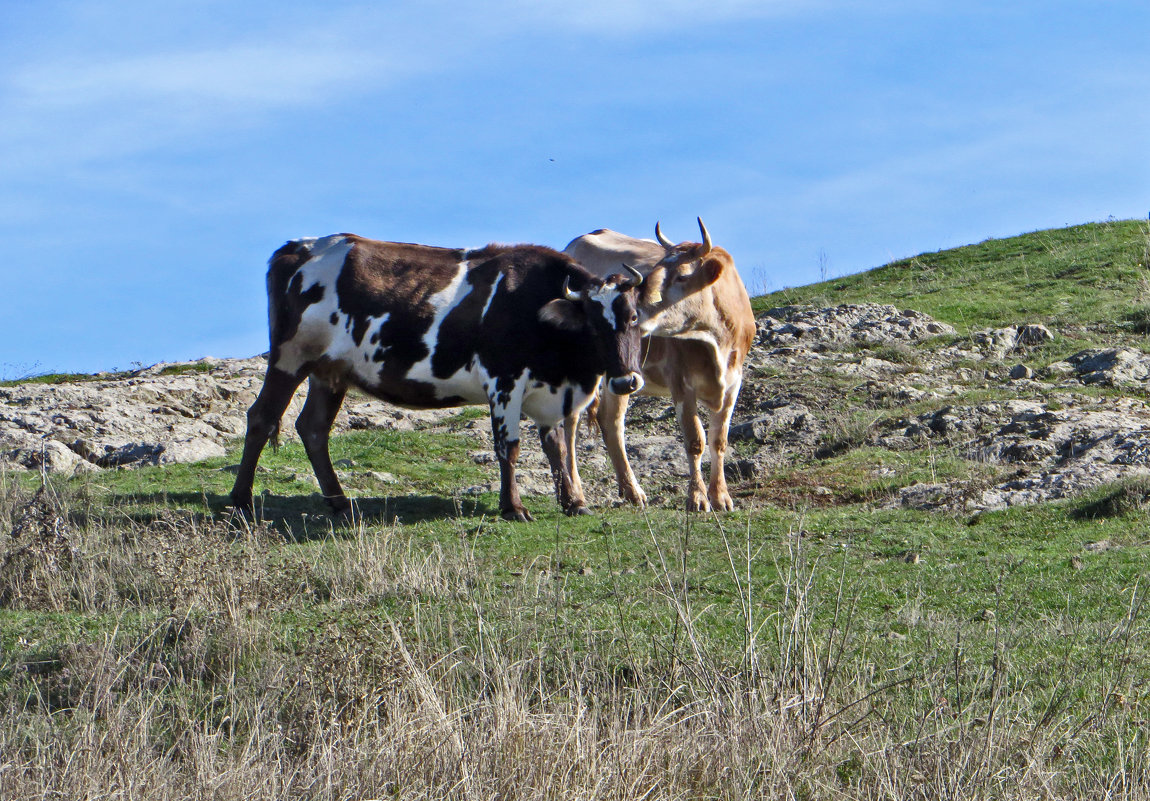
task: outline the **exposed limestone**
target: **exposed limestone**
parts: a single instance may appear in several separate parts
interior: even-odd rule
[[[1145,382],[1150,376],[1150,356],[1128,348],[1083,350],[1065,360],[1072,368],[1079,381],[1088,385],[1095,384],[1105,386],[1137,385]]]
[[[206,360],[196,363],[154,365],[127,378],[99,378],[72,383],[50,384],[27,383],[0,388],[0,464],[8,468],[70,473],[101,468],[193,462],[224,455],[226,445],[243,436],[246,428],[246,411],[262,385],[266,362],[261,358],[238,360]],[[358,396],[349,396],[335,426],[338,431],[350,428],[411,428],[419,421],[434,419],[445,414],[402,410]],[[281,434],[285,439],[295,436],[291,424],[300,409],[307,390],[304,385],[287,411]]]
[[[877,304],[844,304],[833,308],[818,308],[810,306],[788,306],[769,309],[759,319],[759,343],[769,347],[786,347],[798,344],[811,348],[818,344],[841,344],[853,342],[871,343],[921,340],[941,335],[957,333],[953,327],[914,310],[900,310],[893,305]]]
[[[1025,324],[997,329],[988,329],[975,332],[971,335],[971,340],[975,347],[994,358],[1003,358],[1011,353],[1053,341],[1054,337],[1046,326],[1035,324]]]

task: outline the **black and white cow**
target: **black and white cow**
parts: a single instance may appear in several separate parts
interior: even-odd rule
[[[567,514],[588,514],[582,494],[573,490],[560,426],[564,418],[586,407],[604,373],[610,391],[627,394],[642,388],[637,302],[638,273],[595,277],[566,255],[541,246],[490,246],[474,251],[370,240],[348,234],[289,241],[271,256],[267,278],[271,351],[263,389],[249,410],[243,455],[230,499],[236,507],[250,511],[256,463],[300,383],[309,377],[308,396],[296,425],[326,500],[335,513],[346,513],[350,509],[327,452],[329,432],[349,385],[395,404],[417,408],[439,408],[475,404],[488,404],[501,476],[500,509],[504,519],[532,520],[521,502],[515,479],[521,412],[536,421],[561,505]]]

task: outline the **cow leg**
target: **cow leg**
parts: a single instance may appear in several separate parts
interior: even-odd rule
[[[566,447],[564,433],[557,428],[540,426],[539,433],[543,450],[548,459],[559,504],[568,516],[591,514],[584,502],[582,495],[576,496],[565,453]]]
[[[325,501],[334,513],[342,515],[350,511],[350,503],[344,494],[330,459],[329,446],[330,431],[346,392],[344,388],[336,388],[313,375],[309,381],[309,388],[306,402],[296,422],[296,427],[316,476]]]
[[[629,403],[629,396],[622,396],[609,391],[601,393],[598,414],[598,423],[616,475],[620,497],[637,506],[642,507],[646,505],[646,496],[636,479],[626,455],[624,428],[624,416]]]
[[[727,487],[724,469],[724,458],[727,450],[729,425],[741,385],[741,375],[732,386],[724,393],[722,404],[719,409],[711,412],[708,429],[711,471],[708,489],[708,498],[713,509],[721,511],[730,511],[735,507]]]
[[[520,449],[519,434],[522,399],[521,386],[516,386],[510,391],[501,391],[491,402],[491,416],[495,450],[500,468],[500,511],[503,519],[529,522],[534,519],[522,504],[515,476],[515,471]]]
[[[247,426],[242,457],[230,497],[232,505],[243,512],[253,512],[253,486],[255,473],[260,455],[269,438],[278,433],[280,420],[303,378],[270,366],[259,394],[247,413]]]
[[[564,457],[567,474],[571,484],[571,500],[585,507],[585,497],[578,470],[576,454],[576,448],[577,432],[580,419],[580,412],[575,412],[565,418],[563,425]]]
[[[701,460],[705,445],[704,433],[697,412],[697,403],[695,391],[689,386],[672,393],[676,415],[682,432],[689,470],[687,509],[691,511],[708,511],[710,507],[701,471]]]

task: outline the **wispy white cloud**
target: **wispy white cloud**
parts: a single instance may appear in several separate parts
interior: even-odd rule
[[[828,5],[824,0],[712,0],[706,3],[690,0],[586,0],[579,2],[564,0],[508,0],[502,4],[514,16],[534,22],[545,21],[605,35],[631,34],[638,30],[656,31],[691,23],[722,22],[738,19],[771,17],[800,13]]]
[[[274,107],[316,100],[335,87],[381,75],[396,67],[380,54],[359,52],[328,43],[317,48],[314,42],[295,41],[278,44],[252,43],[174,52],[135,55],[94,63],[87,62],[31,64],[13,76],[8,85],[27,109],[79,109],[123,102],[179,102]]]
[[[13,178],[47,169],[58,170],[163,147],[183,148],[224,132],[238,132],[265,121],[269,114],[294,109],[320,109],[373,87],[382,87],[429,66],[416,54],[389,48],[369,48],[349,43],[347,37],[314,29],[285,35],[276,31],[251,32],[246,39],[216,44],[204,40],[176,49],[109,54],[69,50],[63,58],[49,47],[44,57],[14,66],[0,77],[0,106],[5,109],[5,124],[0,130],[0,162]]]

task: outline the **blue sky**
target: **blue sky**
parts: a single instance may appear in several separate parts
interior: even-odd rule
[[[0,0],[0,233],[9,251],[0,270],[0,378],[59,371],[92,371],[204,356],[249,356],[266,350],[265,260],[286,239],[337,232],[447,246],[532,241],[561,248],[574,236],[601,226],[650,237],[657,219],[673,239],[697,239],[697,214],[732,255],[753,294],[863,270],[900,257],[1027,231],[1088,221],[1146,216],[1150,206],[1150,3],[1138,2],[907,2],[559,0],[352,2]]]

